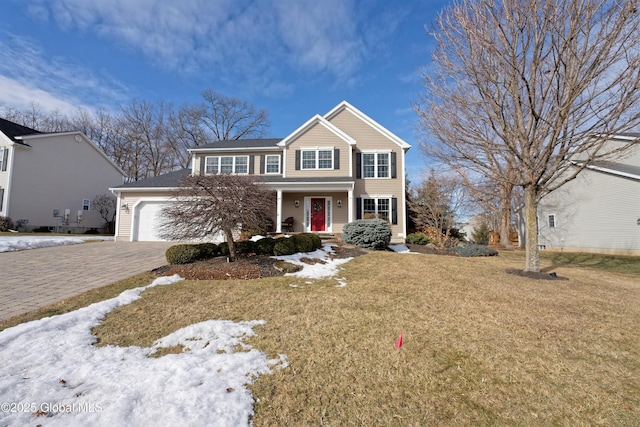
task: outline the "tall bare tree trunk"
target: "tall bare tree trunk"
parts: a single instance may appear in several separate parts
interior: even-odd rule
[[[511,218],[511,197],[513,189],[513,185],[508,183],[502,183],[500,186],[500,199],[501,204],[500,217],[500,244],[506,248],[511,248],[512,246],[509,236],[510,232]]]
[[[228,245],[229,251],[229,255],[228,259],[230,263],[231,262],[235,261],[236,257],[236,252],[235,243],[233,239],[232,230],[229,228],[224,227],[223,231],[225,234]]]
[[[524,188],[525,210],[525,237],[525,271],[540,272],[540,260],[538,244],[537,215],[537,192],[535,186],[529,185]]]

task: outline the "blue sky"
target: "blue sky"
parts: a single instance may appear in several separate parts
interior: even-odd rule
[[[116,111],[133,99],[162,100],[176,104],[199,101],[201,90],[208,87],[230,96],[236,96],[268,111],[272,122],[270,137],[284,137],[315,114],[324,114],[341,101],[346,100],[412,145],[407,162],[410,179],[415,180],[425,166],[415,136],[416,117],[410,107],[420,94],[420,67],[428,64],[432,41],[425,29],[444,5],[444,1],[321,0],[315,1],[287,0],[246,1],[242,0],[4,0],[0,17],[0,105],[21,109],[35,102],[44,109],[73,114],[77,109],[101,107]]]

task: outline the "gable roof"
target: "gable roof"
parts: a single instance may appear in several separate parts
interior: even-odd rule
[[[177,188],[183,178],[191,174],[191,169],[183,169],[152,177],[146,178],[136,181],[126,183],[116,187],[110,188],[110,190],[135,189],[144,188],[149,189],[154,188],[158,189]]]
[[[586,169],[634,180],[640,181],[640,166],[624,164],[610,161],[599,160],[597,161],[592,161],[586,165]],[[572,161],[576,165],[582,165],[582,162]]]
[[[17,139],[15,137],[37,134],[41,134],[41,132],[28,127],[24,126],[18,124],[2,118],[0,118],[0,132],[1,132],[14,142],[23,145],[28,145]]]
[[[350,145],[355,145],[356,141],[351,137],[334,125],[320,115],[317,114],[278,143],[279,146],[284,147],[315,126],[318,125],[322,126]]]
[[[341,112],[347,110],[358,118],[401,147],[406,150],[412,147],[407,143],[371,118],[346,101],[343,101],[323,116],[326,120],[330,120]]]
[[[282,140],[279,138],[271,138],[267,139],[250,139],[228,140],[222,140],[207,144],[186,150],[191,153],[196,152],[223,150],[233,149],[234,150],[238,149],[242,150],[278,149],[278,143]]]

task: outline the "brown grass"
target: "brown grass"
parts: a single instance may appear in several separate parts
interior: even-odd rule
[[[349,285],[339,289],[334,279],[320,280],[310,285],[303,279],[282,277],[243,281],[188,281],[147,290],[139,301],[114,310],[95,331],[102,344],[149,346],[157,339],[187,325],[209,319],[267,320],[249,343],[272,356],[287,354],[290,367],[260,377],[252,387],[256,399],[254,425],[640,425],[640,277],[580,268],[553,266],[564,281],[539,281],[504,273],[507,268],[521,268],[521,260],[514,257],[471,258],[373,253],[347,263],[342,274]],[[401,330],[405,345],[398,351],[393,346]]]

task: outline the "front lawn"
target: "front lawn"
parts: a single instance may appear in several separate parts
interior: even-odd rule
[[[539,281],[505,273],[507,269],[522,268],[522,260],[516,256],[474,258],[377,252],[350,260],[339,274],[341,280],[278,277],[255,280],[189,281],[146,290],[142,299],[112,311],[95,331],[101,344],[146,346],[184,326],[209,319],[249,320],[264,319],[267,324],[255,327],[257,335],[248,342],[271,357],[286,353],[290,366],[269,375],[261,375],[252,388],[256,400],[254,425],[588,425],[636,425],[639,419],[640,401],[640,277],[543,262],[544,268],[553,268],[563,280]],[[393,347],[401,331],[405,345],[398,350]]]

